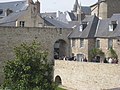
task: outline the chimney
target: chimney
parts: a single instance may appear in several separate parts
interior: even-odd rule
[[[29,5],[34,3],[33,0],[27,0],[27,4]]]
[[[5,11],[5,16],[7,16],[13,12],[12,10],[8,9]]]
[[[40,2],[38,0],[35,2],[35,6],[37,10],[37,13],[40,13]]]

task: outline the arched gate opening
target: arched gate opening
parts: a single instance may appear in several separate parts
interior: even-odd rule
[[[63,59],[64,56],[67,56],[67,44],[64,40],[60,39],[61,40],[57,40],[54,45],[54,59]]]
[[[55,83],[58,85],[62,85],[62,81],[60,76],[56,76],[55,79]]]

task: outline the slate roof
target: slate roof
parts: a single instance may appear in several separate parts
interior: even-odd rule
[[[24,10],[25,11],[16,12],[12,13],[9,15],[1,19],[0,20],[0,26],[15,26],[16,21],[19,17],[24,15],[26,11]]]
[[[47,21],[47,24],[54,26],[57,28],[71,28],[69,25],[69,24],[64,23],[60,21],[53,18],[45,17],[44,20]]]
[[[54,18],[58,18],[56,17],[57,13],[55,12],[47,12],[45,13],[41,13],[40,15],[44,18],[45,17],[49,17],[50,19],[50,17]],[[86,6],[82,6],[81,8],[82,12],[84,12],[85,15],[90,15],[91,14],[91,10],[90,7]],[[71,12],[67,11],[67,12],[69,15],[72,21],[76,21],[77,19],[77,17],[73,14],[75,13]]]
[[[90,15],[91,13],[91,8],[87,6],[81,6],[81,11],[84,12],[85,15]]]
[[[47,12],[43,13],[41,13],[39,14],[43,17],[51,17],[56,18],[57,13],[55,12]]]
[[[27,6],[26,1],[12,1],[14,2],[10,2],[0,3],[0,10],[3,10],[3,13],[0,14],[0,16],[5,16],[5,10],[8,9],[12,10],[14,12],[22,10],[25,10]]]
[[[85,6],[81,6],[81,11],[86,15],[90,15],[91,14],[91,10],[90,7]],[[78,18],[74,15],[73,11],[69,12],[68,13],[72,21],[76,21],[77,19]]]
[[[73,12],[67,12],[69,15],[72,21],[76,21],[77,19]]]
[[[100,20],[99,25],[97,31],[95,35],[95,37],[104,38],[109,38],[120,37],[120,24],[119,26],[120,22],[120,14],[114,14],[112,17],[104,20]],[[117,21],[118,23],[118,24],[114,31],[109,31],[109,25],[111,22],[112,21]]]
[[[77,26],[75,30],[73,31],[69,37],[70,38],[94,38],[94,36],[96,32],[97,24],[99,19],[95,16],[93,15],[94,16],[89,15],[87,16],[86,16],[84,20],[81,22],[87,22],[88,24],[86,28],[82,31],[79,31],[79,28],[80,24],[78,25]]]

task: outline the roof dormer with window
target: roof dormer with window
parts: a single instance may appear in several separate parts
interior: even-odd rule
[[[82,31],[87,27],[88,23],[89,22],[82,22],[82,24],[80,24],[79,30]]]
[[[109,31],[114,31],[117,26],[118,22],[116,21],[111,21],[111,23],[109,25]]]

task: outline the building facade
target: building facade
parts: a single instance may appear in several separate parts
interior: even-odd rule
[[[91,14],[94,15],[94,14],[100,18],[100,19],[104,19],[109,18],[114,14],[116,13],[120,13],[119,7],[120,3],[120,1],[118,0],[113,0],[115,1],[111,0],[98,0],[98,2],[90,6],[91,8]]]

